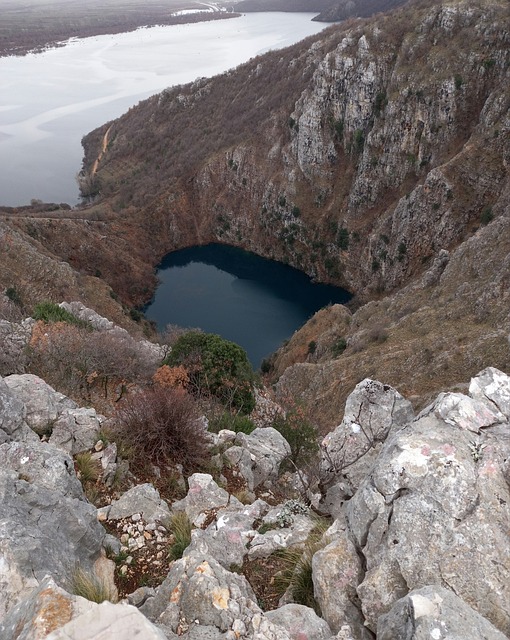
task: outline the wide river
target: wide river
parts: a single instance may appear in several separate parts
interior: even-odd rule
[[[63,47],[21,57],[0,58],[0,205],[14,206],[29,203],[31,199],[74,204],[78,203],[78,190],[75,176],[80,171],[83,154],[81,139],[86,133],[125,112],[129,107],[169,86],[190,82],[199,77],[210,77],[234,67],[263,52],[292,44],[323,29],[326,25],[311,21],[312,13],[275,13],[249,13],[239,18],[200,23],[140,29],[134,32],[75,40]]]

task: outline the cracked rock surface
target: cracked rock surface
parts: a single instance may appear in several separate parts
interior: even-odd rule
[[[510,633],[510,542],[508,534],[510,523],[510,491],[505,475],[510,455],[510,427],[505,416],[486,421],[487,414],[496,415],[485,394],[477,393],[481,387],[498,395],[498,407],[503,405],[510,388],[510,378],[499,372],[487,370],[471,382],[472,397],[456,396],[453,419],[444,410],[444,397],[423,411],[418,419],[399,431],[385,443],[371,471],[346,507],[348,523],[356,544],[366,560],[367,572],[357,590],[367,623],[375,631],[379,617],[388,612],[395,602],[412,590],[428,585],[447,586],[476,611],[505,633]],[[472,420],[480,432],[476,434],[459,423],[458,416],[466,412],[473,415]]]

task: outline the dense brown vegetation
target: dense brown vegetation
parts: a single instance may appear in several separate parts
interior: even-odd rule
[[[202,465],[208,456],[209,446],[206,430],[200,417],[197,404],[183,389],[166,389],[158,386],[133,395],[125,401],[115,416],[115,435],[130,451],[132,467],[138,470],[154,465],[165,467],[170,464],[182,464],[186,472]]]

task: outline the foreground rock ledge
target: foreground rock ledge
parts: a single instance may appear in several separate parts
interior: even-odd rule
[[[39,439],[23,385],[0,383],[0,529],[0,640],[105,640],[135,637],[139,640],[319,640],[449,640],[500,640],[510,635],[510,377],[490,367],[471,380],[469,394],[443,393],[415,418],[408,402],[392,388],[371,380],[362,381],[349,397],[343,422],[322,442],[322,508],[334,517],[311,561],[315,599],[322,610],[322,618],[306,607],[288,602],[274,612],[263,613],[247,579],[233,570],[246,556],[262,557],[257,540],[276,535],[283,545],[303,545],[305,538],[293,534],[306,515],[295,513],[288,537],[279,532],[258,533],[256,521],[271,524],[286,505],[271,507],[261,499],[245,506],[214,483],[206,473],[190,477],[188,496],[168,509],[150,484],[130,489],[109,511],[120,516],[149,508],[154,519],[183,510],[199,525],[215,519],[204,529],[197,528],[181,560],[174,561],[162,586],[129,599],[140,608],[106,602],[99,605],[70,594],[71,578],[77,566],[94,573],[101,559],[106,532],[97,521],[97,510],[87,502],[68,452]],[[236,455],[248,451],[252,462],[248,470],[264,469],[265,483],[275,483],[271,455],[283,456],[286,443],[273,441],[273,430],[257,429],[257,449],[248,438],[235,438]],[[55,391],[35,380],[44,393],[38,397],[42,416],[54,410]],[[76,442],[90,425],[76,421]],[[65,396],[57,413],[70,411]]]

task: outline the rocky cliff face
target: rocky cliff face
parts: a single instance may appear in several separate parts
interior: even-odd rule
[[[223,77],[167,92],[144,103],[113,124],[110,135],[113,140],[96,177],[106,202],[130,216],[130,204],[142,213],[147,225],[159,225],[158,239],[148,239],[160,252],[191,244],[215,240],[235,244],[293,264],[317,278],[342,283],[362,297],[399,287],[424,270],[441,249],[450,249],[473,233],[482,216],[496,215],[505,181],[508,125],[508,37],[505,8],[497,4],[461,2],[437,6],[418,4],[387,16],[332,28],[313,43],[258,59]],[[93,163],[99,131],[86,140],[88,167]]]

